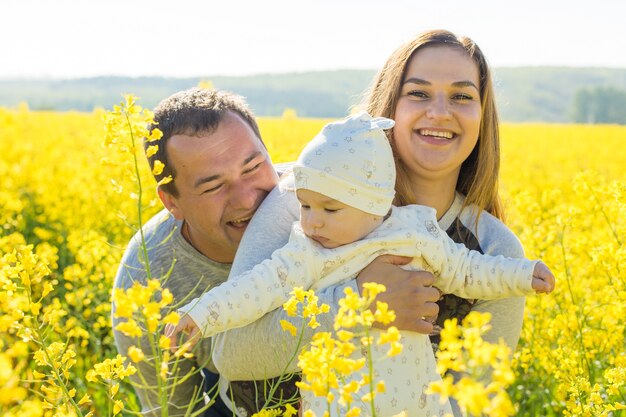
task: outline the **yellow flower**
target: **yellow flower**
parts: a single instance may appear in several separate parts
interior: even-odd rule
[[[38,315],[42,306],[42,304],[38,302],[36,303],[31,303],[30,306],[30,310],[33,315],[36,316]]]
[[[144,360],[145,356],[142,350],[139,348],[135,346],[130,346],[127,353],[130,359],[135,363],[140,362]]]
[[[375,390],[378,393],[383,393],[386,391],[386,387],[385,382],[381,380],[377,382]]]
[[[87,404],[91,402],[91,399],[89,395],[87,394],[86,394],[78,401],[78,405],[82,405]]]
[[[392,357],[397,355],[401,353],[403,349],[403,345],[401,343],[397,342],[392,342],[389,351],[387,352],[387,356]]]
[[[290,404],[286,404],[285,407],[285,409],[283,413],[283,417],[291,417],[297,415],[298,411]]]
[[[288,331],[292,336],[295,336],[297,332],[297,329],[293,324],[286,320],[280,320],[280,323],[281,327],[284,331]]]
[[[310,328],[314,329],[318,327],[320,325],[318,321],[317,321],[315,316],[312,316],[309,321],[307,325]]]
[[[162,131],[157,128],[153,128],[149,135],[145,137],[148,142],[153,142],[158,140],[162,138],[163,134],[162,135]],[[150,112],[149,112],[148,114],[151,120],[153,116]]]
[[[160,175],[165,167],[165,165],[159,160],[155,160],[153,164],[153,168],[152,173],[156,176]]]
[[[160,348],[165,350],[170,348],[171,341],[170,341],[169,337],[165,336],[166,335],[161,335],[159,339],[159,346]]]
[[[361,415],[361,409],[357,407],[353,407],[347,412],[345,416],[348,417],[357,417]]]
[[[170,358],[170,354],[169,350],[166,350],[163,354],[162,362],[161,362],[159,374],[162,380],[166,380],[169,371],[168,366],[168,362]],[[169,345],[169,341],[168,339],[168,343]]]
[[[141,329],[137,323],[134,319],[129,319],[128,321],[120,323],[114,328],[129,337],[140,337],[143,333]]]
[[[46,297],[54,288],[52,284],[48,281],[44,283],[44,284],[42,292],[42,297]]]
[[[390,326],[389,328],[382,332],[380,334],[377,344],[381,345],[393,342],[396,342],[400,341],[401,336],[399,330],[394,326]]]
[[[456,393],[456,387],[455,387],[452,375],[446,375],[439,381],[435,381],[430,384],[426,391],[427,394],[438,394],[440,397],[439,402],[443,404],[448,401],[448,399]]]
[[[157,184],[157,186],[161,186],[169,183],[174,180],[173,179],[171,175],[169,175],[167,176],[162,178]]]
[[[160,145],[151,145],[147,147],[145,153],[146,153],[146,157],[150,157],[154,155],[158,152],[159,146]]]
[[[113,411],[113,415],[117,415],[118,414],[122,411],[123,407],[123,402],[120,400],[115,400],[114,403]]]
[[[383,302],[377,301],[376,304],[377,308],[375,314],[375,320],[385,325],[386,325],[392,322],[397,318],[394,311],[388,309],[388,304]]]
[[[171,312],[164,317],[163,319],[163,323],[165,324],[169,324],[176,325],[180,320],[180,316],[177,312],[173,311],[175,312]]]

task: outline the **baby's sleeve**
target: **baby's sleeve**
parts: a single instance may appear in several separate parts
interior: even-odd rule
[[[462,244],[456,243],[441,230],[441,245],[435,245],[441,248],[441,252],[439,256],[435,254],[431,257],[439,261],[433,267],[437,270],[439,278],[434,285],[444,293],[450,293],[467,299],[494,299],[533,294],[532,283],[532,277],[536,261],[498,256],[485,255],[475,250],[470,250]]]
[[[289,298],[294,286],[310,287],[313,280],[317,279],[313,268],[309,267],[308,256],[310,252],[306,239],[302,237],[294,237],[293,233],[289,242],[283,247],[275,251],[270,258],[257,265],[252,269],[236,277],[232,277],[227,281],[205,293],[179,309],[179,314],[188,314],[201,331],[203,337],[210,337],[218,333],[234,328],[242,327],[259,319],[264,315],[285,303]]]

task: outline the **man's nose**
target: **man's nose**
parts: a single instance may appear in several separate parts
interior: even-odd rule
[[[254,208],[257,203],[259,197],[259,193],[257,189],[248,184],[234,184],[231,193],[230,204],[233,208],[237,209],[241,209],[248,210]]]

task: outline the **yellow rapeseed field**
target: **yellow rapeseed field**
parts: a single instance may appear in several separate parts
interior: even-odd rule
[[[0,416],[129,415],[139,407],[126,377],[134,368],[116,355],[110,320],[111,286],[125,245],[138,226],[161,208],[154,191],[155,185],[140,150],[136,150],[142,187],[139,191],[131,150],[122,146],[104,146],[104,111],[85,113],[34,112],[25,107],[0,110]],[[509,225],[520,238],[529,257],[543,259],[557,275],[557,290],[551,295],[528,298],[524,331],[513,361],[515,380],[508,389],[520,416],[626,416],[626,225],[626,126],[539,125],[505,124],[502,128],[502,161],[501,184]],[[288,118],[260,118],[261,131],[275,163],[294,160],[307,141],[317,133],[328,120]]]

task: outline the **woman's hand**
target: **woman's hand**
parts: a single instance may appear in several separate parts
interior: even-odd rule
[[[405,330],[428,334],[433,330],[433,324],[424,318],[438,315],[439,308],[436,302],[440,297],[440,291],[432,286],[435,280],[433,273],[422,271],[406,271],[399,266],[408,264],[412,258],[390,255],[382,255],[377,258],[361,271],[356,280],[359,290],[362,291],[363,283],[372,282],[385,285],[386,291],[378,295],[377,301],[386,302],[391,310],[396,313],[396,320],[391,324],[401,330]],[[377,323],[377,327],[386,327]]]

